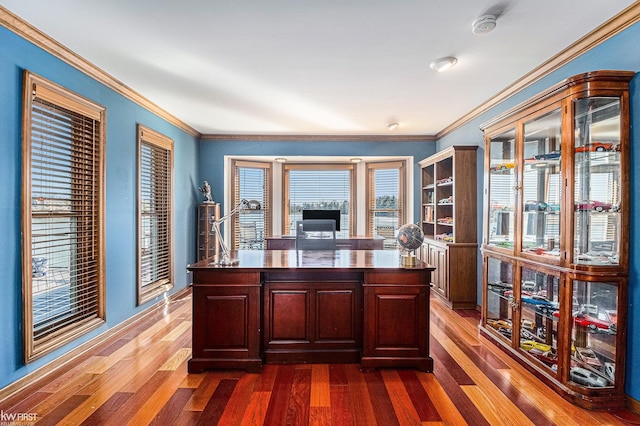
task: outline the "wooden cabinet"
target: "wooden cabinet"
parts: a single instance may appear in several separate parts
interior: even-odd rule
[[[421,161],[421,225],[426,238],[419,255],[422,259],[435,266],[436,270],[432,276],[432,285],[433,293],[442,299],[450,308],[475,309],[477,305],[477,189],[476,180],[477,146],[453,146]]]
[[[263,347],[266,362],[308,362],[310,358],[315,362],[323,363],[330,362],[359,362],[362,343],[362,290],[359,273],[352,276],[327,271],[322,281],[318,281],[316,274],[297,274],[293,282],[290,274],[268,273],[264,285],[264,320]]]
[[[388,273],[365,273],[364,292],[364,315],[366,319],[363,351],[361,363],[362,368],[383,367],[411,367],[426,371],[433,371],[433,361],[428,355],[429,345],[429,291],[425,283],[428,279],[428,273],[405,273],[392,272]]]
[[[485,136],[485,192],[483,255],[483,304],[481,330],[553,389],[578,405],[593,409],[612,409],[624,406],[629,227],[629,84],[634,72],[598,71],[572,77],[483,125]]]
[[[214,256],[218,253],[219,249],[215,234],[212,230],[212,220],[217,220],[220,216],[220,203],[204,203],[197,206],[197,260],[203,260]]]
[[[240,369],[256,372],[262,371],[262,362],[260,350],[261,294],[261,281],[259,272],[196,271],[194,280],[201,283],[193,288],[192,358],[189,362],[188,368],[190,373],[198,373],[210,367],[212,360],[216,360],[217,368]]]
[[[351,363],[360,362],[362,368],[388,367],[393,368],[410,367],[432,372],[434,362],[429,356],[429,283],[432,267],[421,262],[411,267],[402,266],[399,251],[345,250],[329,251],[236,250],[238,262],[235,266],[219,266],[204,260],[186,267],[193,275],[193,355],[188,364],[189,372],[196,373],[206,369],[244,369],[248,371],[260,371],[264,362],[328,363],[332,362]]]

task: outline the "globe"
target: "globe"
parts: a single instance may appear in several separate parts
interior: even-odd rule
[[[424,234],[422,230],[418,225],[414,224],[405,224],[399,228],[397,237],[397,241],[400,246],[405,250],[409,251],[413,251],[419,248],[422,244],[424,240]]]

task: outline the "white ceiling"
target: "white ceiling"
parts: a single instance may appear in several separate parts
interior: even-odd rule
[[[385,123],[400,122],[393,135],[434,135],[587,34],[631,4],[631,0],[452,0],[320,0],[58,0],[50,3],[39,0],[0,0],[1,5],[203,134],[354,135],[389,134]],[[472,35],[471,24],[476,17],[491,11],[499,13],[496,30],[484,35]],[[430,60],[451,54],[460,60],[456,67],[442,74],[429,69]]]

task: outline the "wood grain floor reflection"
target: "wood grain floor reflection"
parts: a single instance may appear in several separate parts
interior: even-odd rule
[[[266,365],[262,373],[253,374],[236,371],[221,371],[188,375],[185,362],[190,358],[191,335],[191,300],[188,294],[146,317],[134,326],[82,356],[70,367],[52,374],[0,403],[3,413],[36,413],[39,425],[319,425],[555,425],[617,425],[640,424],[640,417],[628,411],[610,412],[592,412],[578,408],[562,399],[477,333],[478,314],[474,311],[451,311],[432,298],[431,333],[431,352],[435,365],[433,375],[412,370],[381,369],[362,373],[356,364]]]

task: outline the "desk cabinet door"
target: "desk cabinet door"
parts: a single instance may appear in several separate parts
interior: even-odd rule
[[[240,368],[259,371],[261,367],[260,350],[260,286],[194,286],[193,295],[194,311],[193,326],[193,357],[190,363],[190,372],[196,372],[204,368]]]
[[[432,371],[432,361],[428,356],[429,322],[429,311],[428,288],[426,284],[406,285],[371,285],[367,284],[364,291],[365,297],[364,305],[365,325],[363,356],[362,363],[363,367],[380,367],[388,365],[412,367],[416,367],[424,371]]]

